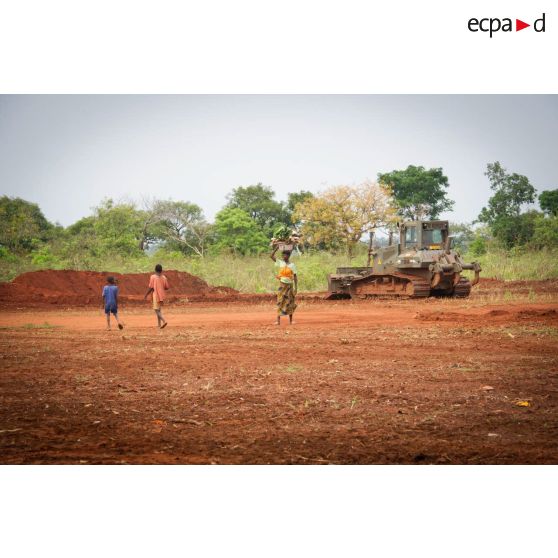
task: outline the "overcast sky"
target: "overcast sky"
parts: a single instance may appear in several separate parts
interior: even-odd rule
[[[409,164],[443,168],[450,181],[449,197],[456,201],[454,211],[444,216],[455,221],[472,221],[491,194],[484,172],[487,163],[498,160],[511,171],[526,175],[538,190],[558,188],[558,96],[388,96],[318,95],[98,96],[42,96],[0,96],[0,194],[20,197],[38,203],[48,218],[67,226],[86,214],[105,197],[139,199],[145,195],[199,203],[210,220],[225,203],[225,197],[234,187],[262,183],[275,189],[278,199],[285,199],[287,192],[304,189],[316,192],[335,184],[355,184],[367,179],[375,179],[378,173],[404,168]]]

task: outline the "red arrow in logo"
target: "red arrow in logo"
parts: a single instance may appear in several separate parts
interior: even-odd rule
[[[519,31],[526,28],[530,26],[530,24],[524,22],[518,19],[516,19],[516,31]]]

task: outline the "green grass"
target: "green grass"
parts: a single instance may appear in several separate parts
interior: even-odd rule
[[[104,271],[124,273],[150,272],[157,263],[161,263],[165,268],[188,272],[201,277],[211,285],[231,287],[242,292],[250,292],[261,293],[274,291],[276,287],[273,264],[267,254],[256,256],[208,255],[204,258],[187,257],[175,252],[159,252],[158,254],[132,259],[120,257],[98,259],[75,265],[59,263],[55,265],[35,265],[27,258],[0,260],[0,281],[7,281],[24,272],[48,268],[53,269],[70,269]],[[516,252],[492,251],[480,257],[465,256],[466,261],[478,260],[482,267],[481,277],[505,280],[536,280],[558,278],[558,250]],[[366,255],[364,250],[351,261],[343,254],[316,251],[293,256],[292,261],[296,263],[298,270],[300,291],[321,291],[327,289],[327,275],[334,272],[337,267],[350,265],[359,266],[365,265]]]
[[[227,286],[245,292],[270,292],[275,290],[277,285],[273,264],[268,255],[257,257],[212,256],[202,259],[191,260],[183,266],[184,270],[199,276],[206,280],[209,284]],[[292,256],[292,261],[296,264],[299,278],[299,290],[306,291],[327,290],[327,274],[335,272],[337,266],[350,265],[346,256],[320,252]],[[362,258],[354,258],[351,265],[363,265]]]
[[[227,286],[243,292],[256,293],[273,292],[276,288],[277,282],[274,271],[274,266],[268,254],[257,256],[210,255],[204,258],[188,257],[174,253],[162,253],[133,260],[126,260],[120,257],[100,259],[83,266],[68,266],[64,268],[98,271],[107,271],[119,273],[135,273],[152,271],[156,263],[160,263],[168,270],[186,271],[200,277],[213,286]],[[350,262],[346,255],[323,252],[311,252],[292,256],[292,261],[297,265],[300,291],[314,291],[327,290],[327,274],[335,272],[336,267],[350,265],[365,265],[366,255],[359,255]],[[24,272],[54,267],[33,265],[30,261],[22,259],[8,265],[0,265],[0,281],[7,281]],[[65,267],[56,266],[57,270]]]
[[[468,261],[476,260],[481,264],[482,270],[481,277],[486,277],[509,281],[518,280],[541,280],[558,278],[558,250],[552,250],[526,251],[519,253],[500,251],[494,251],[475,258],[468,255],[464,258]]]

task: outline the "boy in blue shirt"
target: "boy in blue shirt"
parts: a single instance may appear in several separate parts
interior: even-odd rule
[[[118,315],[118,287],[116,284],[114,277],[110,276],[107,279],[107,285],[105,285],[102,292],[102,296],[104,300],[106,318],[107,322],[107,330],[111,331],[110,316],[112,312],[120,330],[122,330],[124,326],[119,320]]]

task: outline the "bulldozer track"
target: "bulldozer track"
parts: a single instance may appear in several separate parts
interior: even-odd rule
[[[427,282],[423,281],[414,281],[414,294],[410,297],[414,299],[421,298],[426,298],[430,296],[431,292],[430,286]]]
[[[415,276],[398,273],[393,274],[371,275],[354,281],[351,293],[351,297],[362,298],[391,297],[418,299],[416,298],[427,298],[431,293],[431,288],[429,283]]]
[[[465,298],[469,296],[471,291],[472,287],[471,281],[467,279],[461,278],[457,285],[455,287],[453,293],[453,297],[458,298]]]

